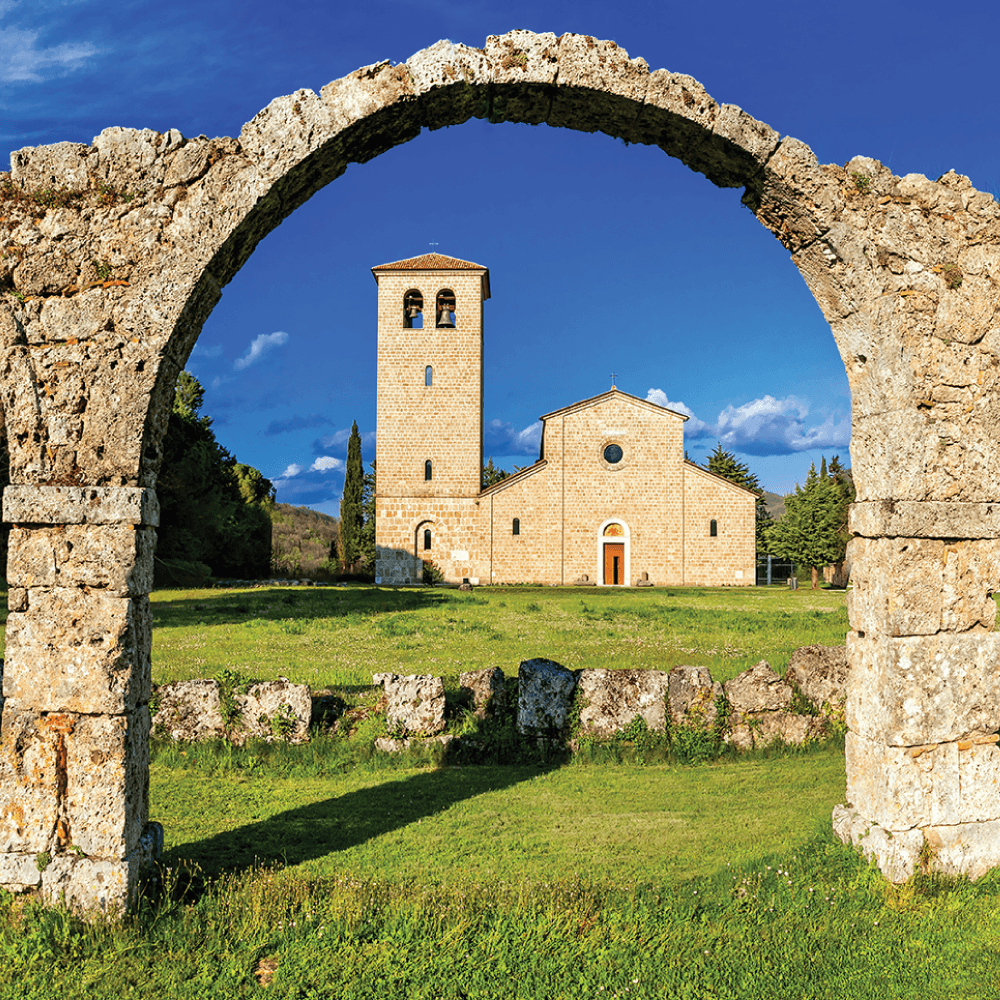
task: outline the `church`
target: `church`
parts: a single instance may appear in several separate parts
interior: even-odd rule
[[[425,560],[433,561],[449,582],[619,586],[751,586],[755,584],[755,495],[684,458],[683,424],[687,416],[615,389],[544,414],[539,460],[489,488],[481,488],[483,457],[483,321],[485,301],[490,298],[489,269],[478,264],[432,253],[371,268],[378,286],[376,582],[385,585],[420,584]]]

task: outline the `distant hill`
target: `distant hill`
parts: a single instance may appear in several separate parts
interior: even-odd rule
[[[339,519],[309,508],[276,502],[272,516],[272,573],[279,577],[306,577],[314,579],[325,579],[333,577],[337,570],[336,560],[331,558],[331,544],[339,540]]]
[[[771,515],[775,520],[779,519],[783,516],[785,509],[785,497],[768,491],[764,491],[764,497],[766,508]]]

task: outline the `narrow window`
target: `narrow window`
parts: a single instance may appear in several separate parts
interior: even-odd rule
[[[432,547],[432,534],[430,529],[425,529],[423,533],[423,547],[424,551],[429,551]]]
[[[404,319],[404,328],[422,328],[422,321],[423,299],[422,294],[416,290],[411,290],[405,293],[403,306],[404,310],[403,321]]]
[[[432,461],[429,459],[425,461],[424,476],[425,474],[425,481],[432,481]]]
[[[718,527],[716,519],[710,519],[710,537],[717,537],[718,533]]]
[[[425,367],[425,386],[432,386],[433,382],[433,367],[429,365]]]
[[[443,327],[452,328],[456,326],[456,319],[455,315],[456,301],[454,292],[449,289],[443,289],[437,294],[436,307],[436,323],[437,327]]]
[[[512,535],[520,535],[520,523],[519,518],[514,517],[512,524]]]

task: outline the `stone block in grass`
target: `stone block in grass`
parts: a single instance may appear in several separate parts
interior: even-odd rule
[[[373,676],[373,684],[383,683],[387,702],[387,729],[398,736],[417,735],[431,736],[441,732],[445,727],[445,698],[442,678],[425,675],[400,676],[393,674],[380,674]]]
[[[518,678],[518,730],[525,735],[549,738],[558,738],[566,735],[577,681],[576,673],[549,659],[538,658],[520,662]]]
[[[580,733],[606,739],[625,728],[637,717],[643,718],[649,729],[661,731],[665,728],[666,708],[665,699],[668,677],[665,672],[653,670],[623,670],[585,669],[579,673],[578,688],[583,706],[580,713]]]
[[[848,669],[846,645],[837,646],[809,645],[795,650],[791,656],[785,676],[786,683],[795,686],[818,710],[828,703],[833,709],[842,706],[846,698],[846,686]]]
[[[459,679],[462,693],[470,699],[474,713],[480,719],[502,715],[506,705],[505,675],[499,667],[474,671],[462,672]]]
[[[689,666],[677,666],[668,673],[667,696],[667,705],[670,714],[671,724],[677,726],[700,726],[709,727],[715,724],[717,713],[717,698],[723,694],[723,685],[713,680],[711,673],[707,667]]]

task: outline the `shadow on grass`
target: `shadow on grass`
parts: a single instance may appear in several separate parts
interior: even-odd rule
[[[179,845],[167,851],[163,862],[170,867],[185,861],[194,862],[207,877],[239,872],[259,864],[294,865],[343,851],[442,812],[457,803],[488,792],[507,788],[557,768],[561,762],[555,760],[551,766],[495,766],[430,770],[279,813],[262,820],[204,839]]]
[[[283,620],[302,620],[340,618],[356,615],[367,617],[438,606],[453,599],[448,591],[412,589],[398,590],[373,587],[330,587],[311,588],[265,588],[249,591],[199,591],[192,597],[166,601],[154,601],[153,612],[157,627],[188,627],[200,625],[241,624],[254,619]]]

